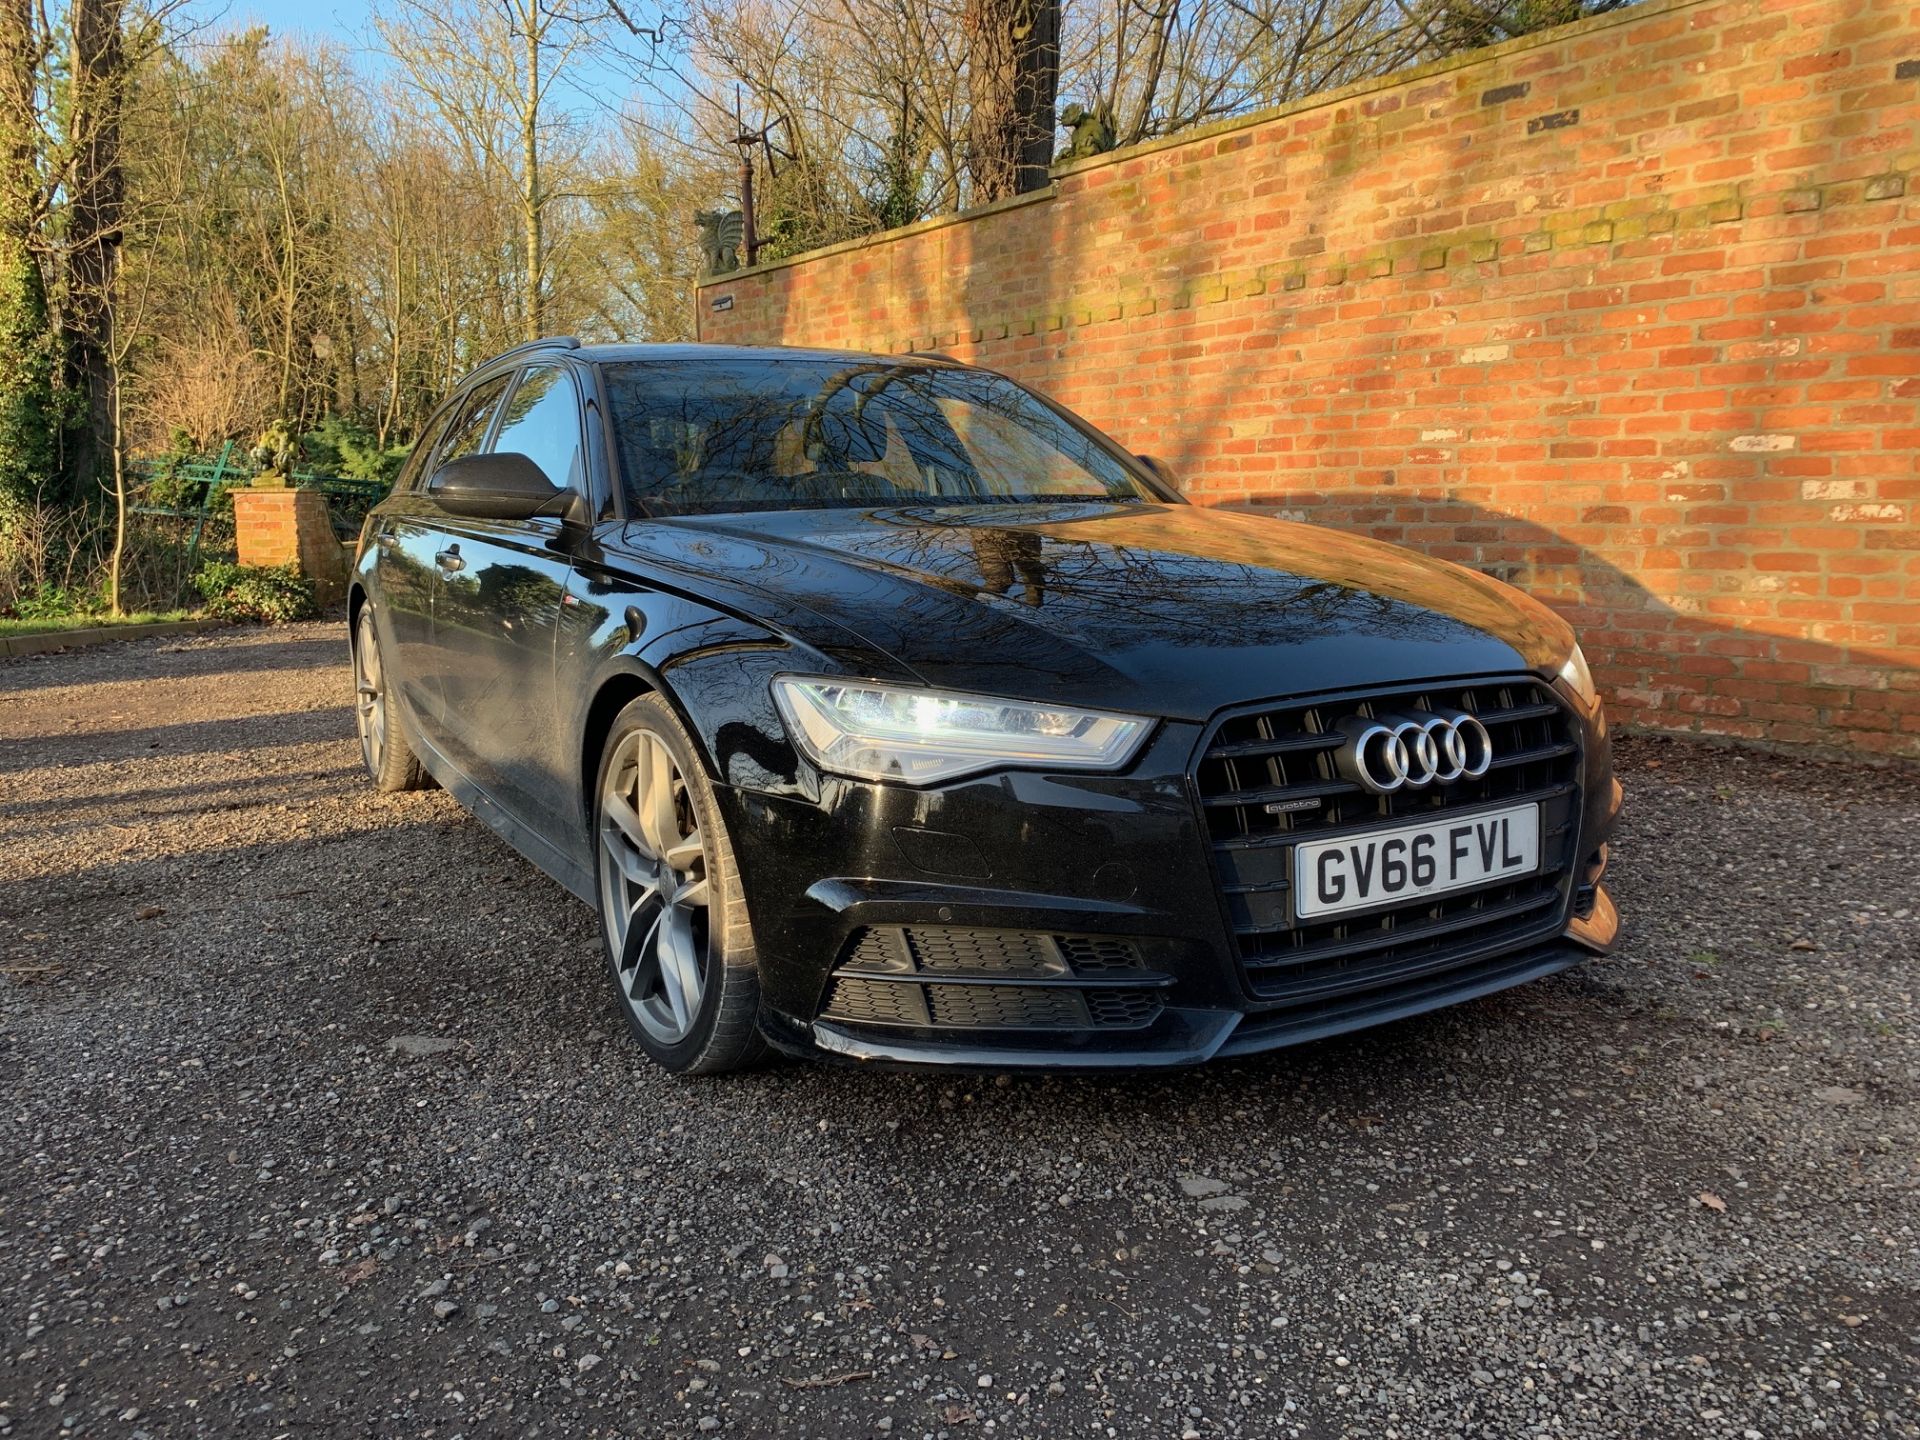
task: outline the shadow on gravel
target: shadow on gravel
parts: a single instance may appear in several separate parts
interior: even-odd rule
[[[19,941],[60,957],[62,971],[80,971],[111,955],[102,977],[113,984],[144,982],[160,967],[178,967],[175,977],[186,983],[225,973],[272,934],[276,966],[332,965],[339,946],[369,954],[398,941],[420,954],[437,954],[438,931],[421,917],[448,900],[396,884],[396,875],[431,873],[433,865],[452,865],[465,877],[446,886],[454,912],[472,919],[508,906],[537,911],[536,899],[498,884],[509,856],[484,828],[458,810],[437,808],[434,817],[420,820],[370,814],[366,827],[300,835],[296,840],[185,847],[0,881],[0,942],[11,928]],[[244,809],[257,802],[245,800],[201,810]]]
[[[183,641],[176,637],[159,640],[137,641],[0,661],[0,693],[83,686],[98,692],[112,686],[139,686],[151,676],[98,675],[105,668],[121,669],[134,660],[134,647],[143,652],[138,658],[150,661],[164,655],[167,679],[337,669],[346,685],[348,650],[343,622],[338,635],[286,641],[264,626],[251,632],[208,632],[224,643]]]
[[[55,761],[66,766],[152,756],[278,749],[288,745],[347,739],[354,735],[352,709],[344,701],[340,704],[299,711],[277,711],[241,717],[132,728],[78,728],[56,735],[0,741],[0,767],[18,770]]]
[[[26,839],[93,830],[99,823],[97,816],[67,818],[65,813],[94,804],[110,805],[125,817],[179,819],[216,811],[244,808],[259,804],[285,804],[290,798],[290,784],[301,780],[353,786],[356,793],[365,791],[364,770],[357,761],[324,767],[303,767],[260,775],[232,777],[186,784],[127,789],[121,782],[123,778],[116,769],[100,768],[87,777],[99,783],[48,798],[0,803],[0,821],[50,813],[62,817],[59,823],[24,830]]]

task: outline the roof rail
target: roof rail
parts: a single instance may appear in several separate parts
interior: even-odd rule
[[[575,336],[550,336],[528,341],[469,366],[453,384],[448,393],[465,385],[472,376],[503,361],[517,358],[530,353],[559,350],[569,351],[581,348],[581,341]]]
[[[513,347],[489,359],[486,363],[491,364],[501,360],[538,350],[552,349],[573,350],[581,347],[581,341],[574,335],[541,337]]]

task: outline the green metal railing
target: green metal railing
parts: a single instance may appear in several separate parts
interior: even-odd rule
[[[176,493],[183,499],[191,497],[193,504],[172,506],[140,502],[129,507],[131,513],[193,522],[188,550],[187,573],[191,574],[196,567],[209,516],[214,510],[222,485],[239,474],[231,465],[233,442],[228,441],[214,461],[133,460],[131,468],[144,494],[150,495],[157,483],[180,487]]]
[[[385,499],[391,488],[390,482],[361,480],[335,476],[295,476],[301,488],[317,488],[326,495],[336,528],[349,528],[356,536],[368,511]]]
[[[145,500],[129,507],[132,513],[192,523],[187,562],[188,574],[196,567],[209,519],[221,510],[225,489],[250,482],[260,472],[239,459],[234,442],[228,441],[214,458],[138,458],[130,465]],[[390,487],[386,482],[360,480],[297,470],[287,477],[294,488],[318,490],[326,496],[335,527],[344,535],[356,534],[367,512],[385,498]],[[157,490],[173,503],[157,503],[151,498]]]

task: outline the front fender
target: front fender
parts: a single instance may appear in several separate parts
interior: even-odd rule
[[[562,669],[580,678],[561,692],[575,703],[570,725],[580,738],[583,799],[591,789],[606,731],[620,708],[642,691],[656,691],[669,701],[694,740],[714,784],[790,797],[816,799],[817,779],[795,754],[773,702],[769,681],[777,674],[796,671],[904,678],[897,665],[879,651],[843,647],[830,654],[768,625],[681,595],[642,589],[598,588],[575,607],[581,613],[562,657]]]

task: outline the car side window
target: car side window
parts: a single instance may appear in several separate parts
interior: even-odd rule
[[[448,426],[458,413],[459,406],[444,406],[431,416],[415,441],[393,487],[395,493],[417,492],[425,489],[433,467],[431,461],[436,449]]]
[[[557,487],[576,486],[581,439],[581,413],[575,386],[561,366],[541,365],[527,367],[506,405],[492,449],[494,453],[521,453],[533,460]]]
[[[480,451],[495,410],[511,378],[508,374],[483,383],[474,390],[454,421],[449,426],[437,453],[430,463],[434,471],[451,460]]]

